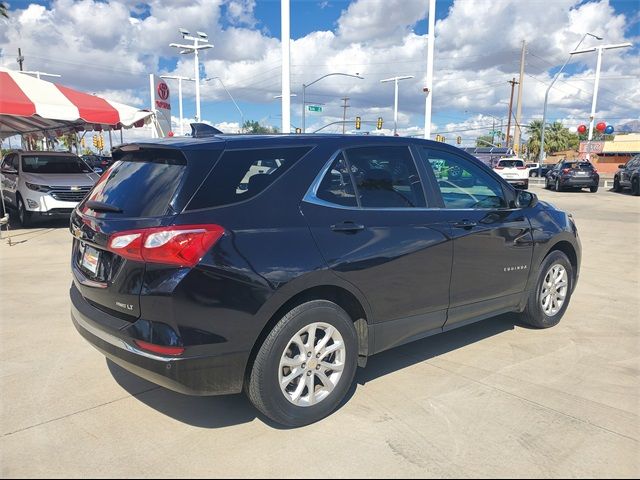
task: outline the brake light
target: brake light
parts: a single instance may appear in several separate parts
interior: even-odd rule
[[[153,344],[139,340],[134,340],[134,343],[140,348],[147,351],[158,354],[162,355],[171,356],[179,356],[186,350],[182,347],[174,347],[164,346]]]
[[[496,170],[501,170],[505,168],[501,166],[497,166],[493,168]]]
[[[567,174],[572,170],[568,168],[566,168],[562,170],[562,173]]]
[[[108,250],[125,258],[140,262],[156,263],[186,267],[194,267],[204,255],[224,234],[224,228],[218,225],[181,225],[165,227],[158,227],[122,232],[112,235],[108,243]]]
[[[524,170],[528,168],[524,166],[517,166],[519,167],[515,167],[519,170]]]

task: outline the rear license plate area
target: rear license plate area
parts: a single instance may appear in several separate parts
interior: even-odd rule
[[[88,245],[81,245],[81,253],[80,264],[83,269],[90,273],[93,277],[97,276],[100,260],[101,255],[100,251]]]

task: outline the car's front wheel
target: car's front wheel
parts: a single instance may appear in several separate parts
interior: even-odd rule
[[[353,381],[357,366],[358,343],[353,321],[343,309],[334,303],[326,300],[315,300],[299,305],[282,317],[265,340],[257,354],[246,387],[248,397],[255,407],[272,420],[285,426],[296,427],[313,423],[331,414],[345,397]]]
[[[619,177],[615,176],[617,177],[614,177],[613,186],[613,191],[616,192],[621,192],[622,190],[622,188],[620,184]]]
[[[524,311],[520,314],[523,321],[532,326],[539,328],[549,328],[559,323],[567,308],[572,294],[574,277],[573,267],[566,254],[557,250],[551,252],[543,261],[540,267],[535,288],[530,291]]]
[[[595,186],[590,187],[590,192],[592,193],[596,193],[598,191],[599,187],[597,185]]]
[[[634,196],[640,196],[640,182],[639,178],[634,178],[632,181],[632,186],[631,191]]]
[[[18,195],[17,200],[18,219],[22,227],[27,228],[32,225],[32,216],[31,212],[27,211],[22,198]]]
[[[561,192],[563,189],[560,184],[560,180],[558,179],[556,179],[555,185],[555,189],[557,192]]]

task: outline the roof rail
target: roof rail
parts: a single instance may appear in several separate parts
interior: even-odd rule
[[[194,138],[198,138],[209,137],[221,134],[223,134],[223,132],[216,128],[210,125],[203,123],[191,123],[192,132],[191,136]]]

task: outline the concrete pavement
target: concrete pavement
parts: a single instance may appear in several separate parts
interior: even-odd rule
[[[258,416],[245,397],[189,398],[152,385],[109,363],[79,336],[70,322],[68,301],[70,237],[64,223],[17,231],[17,246],[0,245],[0,474],[4,477],[126,477],[383,477],[639,477],[640,465],[640,199],[602,190],[597,193],[556,193],[533,188],[540,197],[574,213],[584,247],[581,278],[567,313],[558,327],[543,331],[527,329],[508,314],[374,356],[365,370],[360,370],[347,403],[331,417],[314,425],[296,430],[281,429]]]

